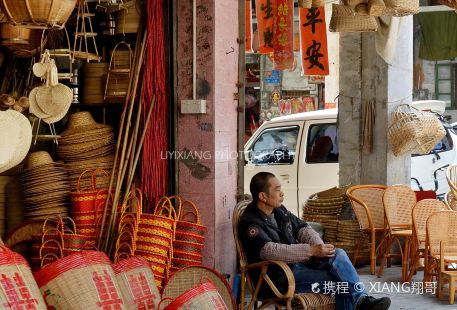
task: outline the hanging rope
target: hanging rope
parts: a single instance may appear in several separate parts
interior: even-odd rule
[[[146,26],[148,35],[145,54],[143,100],[142,117],[145,121],[147,112],[153,96],[157,97],[153,111],[153,117],[150,125],[146,133],[143,149],[141,177],[141,186],[145,197],[148,201],[150,205],[154,205],[159,198],[167,193],[168,180],[169,176],[168,169],[168,162],[161,158],[161,154],[168,150],[168,121],[169,117],[166,90],[167,73],[166,75],[165,36],[166,31],[165,26],[164,15],[165,9],[162,1],[145,0],[146,20]]]

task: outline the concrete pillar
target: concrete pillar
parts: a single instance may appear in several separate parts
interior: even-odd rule
[[[238,78],[238,1],[228,1],[197,0],[197,99],[207,99],[207,114],[180,114],[180,100],[192,98],[192,0],[180,0],[176,2],[176,61],[177,123],[177,134],[176,149],[178,156],[178,194],[182,197],[194,201],[198,206],[203,224],[208,226],[204,251],[204,265],[214,268],[221,273],[233,274],[236,266],[236,255],[231,224],[231,214],[236,203],[237,159],[237,104],[234,95],[238,90],[236,85]]]
[[[373,183],[390,185],[399,183],[410,184],[410,158],[409,154],[397,157],[393,155],[387,140],[387,132],[391,114],[400,103],[410,103],[412,99],[413,63],[413,45],[412,16],[403,18],[397,42],[394,60],[391,64],[387,64],[377,53],[375,47],[375,33],[345,33],[340,35],[340,73],[339,122],[340,172],[340,184],[366,184]],[[373,101],[375,105],[376,120],[373,131],[373,151],[370,155],[362,152],[362,103],[369,100]]]

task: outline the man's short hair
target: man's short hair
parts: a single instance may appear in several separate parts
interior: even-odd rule
[[[259,197],[259,193],[264,192],[268,192],[269,185],[269,179],[275,177],[275,175],[271,173],[267,172],[260,172],[258,173],[252,177],[250,184],[250,190],[253,200],[254,203],[258,201]]]

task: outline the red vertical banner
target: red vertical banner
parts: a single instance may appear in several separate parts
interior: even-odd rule
[[[274,49],[274,69],[279,70],[292,69],[294,64],[294,60],[293,45],[294,41],[293,30],[294,4],[294,0],[276,0],[277,9],[275,13]]]
[[[329,70],[327,40],[325,13],[324,6],[320,7],[314,7],[309,9],[299,8],[300,26],[301,58],[303,74],[306,75],[329,75]]]
[[[257,22],[259,37],[259,54],[268,54],[273,52],[274,48],[274,21],[276,9],[276,0],[256,0],[256,12]]]
[[[245,51],[248,52],[253,52],[252,43],[252,15],[251,4],[251,0],[246,0],[245,3]]]

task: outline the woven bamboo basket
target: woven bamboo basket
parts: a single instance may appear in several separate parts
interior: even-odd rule
[[[77,0],[2,0],[0,3],[0,8],[10,22],[15,25],[20,24],[30,26],[53,27],[58,27],[62,28],[72,13],[75,7]]]
[[[13,25],[6,23],[0,25],[0,40],[2,45],[21,45],[28,44],[30,38],[31,30],[24,27]]]
[[[104,253],[95,251],[82,251],[70,255],[46,266],[39,271],[35,273],[35,279],[48,305],[57,309],[72,309],[76,310],[99,309],[107,309],[111,307],[113,309],[122,309],[124,304],[109,258]]]
[[[388,138],[395,156],[407,153],[426,154],[430,152],[436,144],[438,142],[445,136],[445,131],[443,126],[434,113],[420,111],[412,108],[408,105],[400,105],[392,114],[391,124],[388,129]]]
[[[156,285],[153,273],[149,265],[146,261],[136,257],[132,257],[123,260],[112,265],[116,278],[118,284],[127,308],[128,309],[156,309],[160,300],[160,294]]]
[[[382,15],[395,16],[402,16],[411,15],[419,13],[419,0],[385,0],[385,5],[386,7]]]
[[[94,62],[85,64],[84,71],[84,82],[83,86],[82,99],[84,104],[102,104],[104,101],[104,89],[106,81],[106,75],[108,72],[108,63],[100,63]]]
[[[0,271],[2,275],[2,285],[3,289],[0,290],[0,302],[2,306],[2,309],[32,309],[43,310],[47,309],[38,287],[34,279],[28,264],[22,256],[1,245],[0,248]]]
[[[377,31],[378,25],[374,16],[366,16],[360,15],[356,13],[349,7],[342,5],[336,4],[332,4],[332,14],[330,22],[329,28],[331,32],[370,32]]]
[[[115,17],[115,25],[116,23],[115,32],[116,34],[133,33],[137,33],[140,21],[140,17],[141,8],[137,6],[137,1],[131,1],[125,4],[126,8],[118,11]]]

